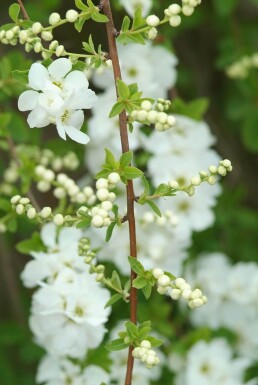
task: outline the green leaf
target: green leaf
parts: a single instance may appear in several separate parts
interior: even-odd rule
[[[122,287],[120,278],[117,272],[114,270],[112,273],[112,278],[111,276],[110,282],[114,288],[120,291],[122,291]]]
[[[146,24],[145,19],[143,19],[142,14],[142,12],[141,7],[138,7],[135,12],[133,21],[132,28],[134,30]]]
[[[150,298],[152,290],[152,288],[151,284],[148,283],[145,287],[142,288],[143,293],[146,299],[148,300]]]
[[[106,148],[105,149],[106,154],[105,161],[106,165],[111,166],[113,170],[114,169],[116,170],[118,167],[118,163],[115,158],[111,151]]]
[[[124,349],[128,347],[129,345],[125,343],[124,344],[124,339],[120,338],[115,340],[114,340],[106,344],[105,348],[109,351],[116,351]]]
[[[131,41],[137,44],[145,45],[146,43],[146,42],[143,36],[139,33],[135,34],[132,34],[128,36]]]
[[[144,321],[144,322],[140,324],[139,329],[140,330],[144,329],[142,328],[147,328],[148,327],[150,332],[151,328],[151,321],[147,320],[149,321]]]
[[[144,176],[146,175],[142,175],[141,179],[144,187],[144,193],[148,196],[150,193],[150,186],[148,181],[146,177]]]
[[[131,96],[138,92],[138,87],[137,83],[133,83],[128,86],[130,92],[130,96]]]
[[[137,259],[130,256],[129,255],[128,260],[132,270],[137,274],[139,275],[143,275],[145,271],[143,266]]]
[[[108,227],[106,233],[105,241],[108,242],[109,242],[110,238],[111,240],[112,234],[114,229],[117,224],[116,221],[113,221]]]
[[[224,17],[228,16],[233,13],[237,5],[239,0],[213,0],[213,4],[215,9],[219,15],[219,16]]]
[[[82,30],[84,24],[87,19],[86,17],[81,18],[83,17],[79,18],[75,21],[74,26],[76,30],[80,33]],[[90,16],[89,17],[90,19]]]
[[[1,198],[0,199],[0,209],[4,211],[4,212],[8,212],[11,211],[12,207],[11,203],[10,203],[9,199]]]
[[[75,0],[75,4],[77,8],[83,11],[87,11],[88,9],[88,7],[80,0]]]
[[[129,337],[129,338],[133,340],[138,338],[139,334],[137,326],[133,323],[133,322],[129,321],[125,323],[126,330]]]
[[[76,228],[86,228],[90,226],[91,224],[91,217],[89,216],[88,218],[84,219],[83,220],[78,222],[76,226]]]
[[[95,179],[105,178],[109,177],[108,176],[112,170],[111,169],[109,170],[106,169],[102,170],[96,174]]]
[[[16,23],[17,23],[20,11],[20,5],[16,3],[12,4],[9,8],[9,15],[12,20]]]
[[[132,161],[133,156],[133,152],[131,151],[129,151],[125,153],[120,157],[119,163],[120,161],[120,168],[123,169],[127,166],[129,166],[129,165]]]
[[[141,177],[143,174],[143,172],[139,169],[135,167],[131,166],[128,166],[124,168],[123,173],[126,179],[130,179],[129,180]]]
[[[28,84],[28,76],[29,70],[25,70],[21,71],[17,70],[13,70],[15,71],[12,71],[12,75],[14,79],[18,81],[18,82],[23,84],[26,85]]]
[[[109,300],[106,304],[105,307],[106,308],[110,306],[111,306],[118,301],[123,298],[122,295],[118,294],[114,294]]]
[[[206,112],[209,106],[209,100],[206,98],[199,98],[192,101],[188,103],[185,103],[182,99],[178,98],[177,98],[173,101],[172,108],[173,113],[184,115],[198,121],[202,120],[204,115]]]
[[[119,101],[121,102],[114,103],[116,104],[113,106],[111,111],[109,115],[109,118],[112,118],[118,115],[125,109],[125,105],[123,101]]]
[[[8,30],[16,26],[16,24],[14,23],[9,23],[5,24],[0,27],[0,31],[3,30],[7,31]]]
[[[164,273],[169,276],[169,277],[172,281],[176,279],[176,276],[175,276],[169,272],[165,271]]]
[[[130,92],[129,88],[122,80],[118,79],[117,80],[117,88],[119,97],[123,100],[127,100],[130,94]]]
[[[155,196],[156,194],[159,195],[164,195],[169,192],[170,189],[168,185],[166,184],[160,184],[156,189],[154,192]]]
[[[109,20],[106,15],[100,13],[96,11],[96,12],[91,13],[91,17],[95,22],[104,23],[108,22]]]
[[[147,203],[153,211],[154,213],[160,217],[162,216],[162,214],[159,208],[154,202],[150,200],[146,200],[145,203]]]
[[[139,331],[139,339],[142,340],[146,339],[148,336],[151,329],[150,327],[143,327],[145,328],[141,328]]]
[[[129,29],[130,25],[130,18],[127,16],[125,16],[123,20],[121,28],[122,32],[127,31]]]
[[[162,345],[163,343],[163,341],[152,336],[148,336],[146,339],[151,343],[152,347],[157,347]]]
[[[16,248],[20,253],[25,254],[31,254],[29,253],[33,251],[37,252],[41,251],[45,251],[47,250],[40,237],[39,233],[35,232],[34,232],[31,239],[24,240],[20,242],[16,245]]]
[[[138,276],[137,278],[133,280],[133,287],[139,289],[141,289],[146,286],[148,282],[146,278],[142,276]]]

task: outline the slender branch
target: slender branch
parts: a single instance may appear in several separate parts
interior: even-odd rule
[[[29,17],[27,12],[23,4],[22,0],[17,0],[17,1],[21,8],[22,14],[23,12],[24,19],[30,20],[29,19]]]
[[[116,36],[116,29],[115,29],[109,0],[102,0],[101,5],[104,14],[107,16],[109,20],[106,24],[107,35],[110,55],[112,60],[115,83],[117,82],[117,79],[121,79],[121,71],[119,63],[118,54],[115,38]],[[127,217],[129,225],[130,249],[130,255],[135,258],[137,258],[136,231],[134,211],[134,200],[135,198],[133,185],[133,181],[128,181],[127,190]],[[130,151],[129,144],[127,126],[127,118],[126,113],[124,110],[119,116],[119,122],[122,151],[124,153]],[[130,318],[131,322],[136,323],[137,321],[137,290],[131,286],[130,297]],[[134,361],[132,354],[133,346],[130,346],[128,354],[127,367],[125,382],[125,385],[131,385],[132,381],[132,376]],[[131,270],[131,282],[136,278],[136,274]]]

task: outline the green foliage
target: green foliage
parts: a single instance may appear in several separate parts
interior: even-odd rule
[[[141,9],[142,8],[138,7],[135,12],[133,20],[131,26],[131,22],[128,16],[125,16],[122,23],[120,34],[117,39],[121,44],[135,43],[144,45],[145,41],[143,27],[146,27],[146,23],[144,18],[142,16]]]
[[[36,252],[40,252],[41,251],[46,252],[47,250],[46,246],[44,245],[38,232],[34,232],[31,238],[26,240],[20,241],[16,246],[16,248],[20,253],[29,255],[32,251]]]
[[[85,4],[80,0],[75,0],[75,4],[78,9],[82,11],[74,24],[75,28],[78,32],[81,32],[85,22],[90,19],[98,23],[105,23],[109,20],[108,19],[105,15],[101,14],[98,7],[94,5],[94,4],[91,0],[87,0],[87,5]]]
[[[146,299],[149,299],[151,295],[152,289],[152,288],[155,284],[155,279],[152,274],[150,270],[145,270],[142,264],[137,259],[130,256],[129,255],[128,259],[132,270],[137,274],[137,279],[136,277],[133,281],[133,287],[137,288],[138,289],[142,289],[142,291]]]
[[[173,113],[183,115],[198,121],[202,120],[209,106],[209,100],[206,98],[202,98],[196,99],[190,102],[185,102],[181,99],[177,97],[173,102],[171,108],[171,109]]]
[[[17,23],[20,12],[20,5],[16,3],[13,3],[9,8],[9,15],[12,20],[16,23]]]

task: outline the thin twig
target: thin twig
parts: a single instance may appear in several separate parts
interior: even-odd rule
[[[101,5],[104,14],[108,17],[109,21],[106,23],[106,27],[108,40],[109,50],[113,66],[114,78],[116,84],[117,79],[121,79],[121,72],[115,38],[116,36],[116,29],[115,29],[109,0],[102,0]],[[128,181],[127,188],[127,217],[129,225],[130,249],[130,255],[135,258],[137,258],[136,233],[134,210],[134,200],[135,198],[133,185],[133,181]],[[127,126],[127,118],[126,113],[124,110],[119,116],[119,122],[122,151],[124,153],[129,151],[129,144]],[[137,323],[137,290],[131,286],[130,297],[130,322]],[[126,378],[125,379],[125,385],[131,385],[134,361],[132,354],[133,346],[130,346],[128,354]],[[131,270],[131,282],[136,278],[136,274]]]
[[[17,1],[21,8],[22,14],[23,12],[24,19],[29,20],[29,17],[27,12],[24,6],[22,1],[21,0],[17,0]]]

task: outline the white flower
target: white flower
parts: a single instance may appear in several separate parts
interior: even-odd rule
[[[152,0],[119,0],[120,4],[124,7],[126,11],[130,16],[134,16],[134,14],[135,10],[139,7],[141,7],[143,16],[146,16],[151,8],[152,4]]]
[[[79,71],[71,71],[72,65],[69,59],[64,58],[60,58],[51,63],[48,69],[39,63],[32,64],[29,73],[29,86],[32,90],[25,91],[20,96],[18,102],[18,108],[22,111],[31,111],[28,117],[28,123],[30,127],[44,127],[52,123],[56,125],[59,136],[66,141],[66,134],[72,139],[83,144],[87,144],[90,140],[88,136],[80,131],[84,118],[83,109],[88,109],[93,107],[97,100],[95,93],[88,88],[89,84],[87,79],[83,72]]]
[[[58,239],[58,242],[56,241],[57,227],[52,223],[44,225],[41,231],[41,239],[47,248],[47,252],[32,252],[31,255],[35,258],[27,263],[21,275],[24,286],[29,287],[33,287],[45,280],[49,283],[54,282],[60,272],[65,268],[69,268],[72,270],[79,272],[88,271],[88,266],[84,263],[82,258],[78,256],[78,241],[82,236],[82,232],[75,228],[67,228],[61,229]]]
[[[68,356],[76,358],[83,358],[87,349],[97,347],[102,340],[105,332],[104,324],[107,320],[110,309],[104,309],[105,304],[109,300],[110,296],[109,292],[105,289],[101,288],[95,281],[94,277],[88,273],[79,274],[68,269],[62,271],[59,275],[57,280],[51,285],[45,284],[33,295],[32,312],[30,319],[30,326],[36,338],[36,342],[43,347],[50,353],[59,356]]]

